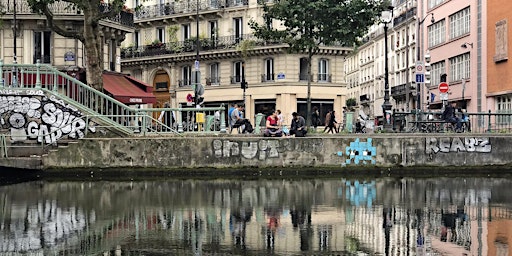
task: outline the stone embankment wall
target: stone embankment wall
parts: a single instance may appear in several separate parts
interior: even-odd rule
[[[42,158],[43,168],[111,168],[137,167],[166,169],[201,168],[276,167],[339,167],[362,166],[388,167],[401,166],[471,166],[508,165],[512,163],[512,137],[486,134],[478,135],[472,134],[462,135],[456,134],[424,136],[397,134],[370,134],[372,135],[311,137],[301,138],[277,138],[220,136],[216,137],[150,138],[82,138],[79,142],[49,153]]]

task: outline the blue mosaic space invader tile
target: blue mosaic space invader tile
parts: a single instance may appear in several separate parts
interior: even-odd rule
[[[372,147],[372,139],[368,138],[366,142],[360,142],[358,137],[355,141],[351,142],[349,147],[346,147],[346,154],[349,158],[346,159],[346,164],[351,164],[353,159],[353,164],[366,164],[370,163],[372,164],[376,164],[376,158],[375,160],[376,152],[376,147]]]

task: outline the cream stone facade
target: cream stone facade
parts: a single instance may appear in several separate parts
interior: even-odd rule
[[[13,1],[1,0],[0,4],[5,12],[0,18],[2,20],[0,34],[0,58],[6,63],[13,63],[15,52],[17,57],[17,64],[34,64],[38,60],[44,64],[49,64],[60,70],[65,71],[79,79],[85,79],[85,51],[82,43],[78,40],[61,36],[54,32],[47,26],[46,17],[32,12],[26,1],[22,0],[16,0],[16,11],[14,11]],[[133,31],[133,13],[123,12],[116,18],[99,21],[105,41],[103,51],[105,69],[112,71],[120,71],[120,46],[126,34]],[[65,2],[56,2],[52,7],[55,17],[55,21],[69,31],[73,31],[83,25],[83,15],[78,11]],[[14,48],[14,38],[16,38],[16,52]],[[13,24],[16,16],[16,31]]]
[[[246,103],[245,116],[254,122],[256,113],[267,115],[274,109],[280,109],[288,123],[293,111],[306,117],[308,92],[306,54],[293,54],[288,52],[288,45],[278,42],[265,42],[254,37],[248,23],[251,19],[263,24],[263,3],[272,4],[272,1],[250,0],[232,0],[210,1],[133,1],[131,6],[136,6],[135,19],[136,31],[123,42],[121,66],[123,72],[128,73],[153,86],[157,101],[155,107],[162,107],[168,105],[174,107],[187,107],[187,95],[193,95],[193,77],[197,55],[196,38],[197,33],[200,40],[199,59],[200,83],[204,85],[204,106],[217,107],[221,104]],[[318,107],[322,118],[328,110],[334,109],[339,122],[346,97],[346,83],[344,68],[345,62],[344,58],[353,48],[334,46],[321,48],[320,52],[313,56],[312,65],[311,99],[313,107]],[[240,84],[244,78],[248,84],[245,93]],[[281,25],[275,20],[271,25],[276,28]],[[195,23],[199,20],[199,28]]]

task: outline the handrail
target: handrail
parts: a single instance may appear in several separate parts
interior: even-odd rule
[[[124,135],[132,135],[138,132],[125,122],[128,119],[134,120],[139,118],[144,125],[139,134],[144,135],[155,133],[170,132],[176,133],[176,129],[159,120],[154,116],[163,111],[171,111],[176,113],[179,123],[177,132],[184,132],[180,127],[182,114],[190,112],[200,113],[204,116],[209,112],[219,111],[223,121],[225,109],[223,105],[215,108],[154,108],[140,109],[132,107],[118,101],[110,96],[83,83],[71,76],[58,70],[50,65],[42,64],[39,61],[35,64],[5,64],[0,59],[0,89],[4,95],[18,95],[22,94],[38,96],[48,95],[73,107],[79,110],[86,115],[95,117],[95,122],[103,124],[114,129]],[[225,132],[225,122],[222,121],[221,128],[221,132]],[[158,128],[156,130],[146,124],[153,125]],[[207,128],[202,132],[208,132]]]

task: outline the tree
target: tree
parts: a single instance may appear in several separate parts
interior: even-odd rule
[[[27,0],[29,5],[34,12],[46,16],[48,26],[56,33],[62,36],[79,40],[84,46],[86,54],[86,78],[89,85],[98,90],[103,90],[103,81],[101,75],[104,69],[102,50],[103,45],[100,28],[100,20],[113,17],[119,14],[123,8],[125,0],[113,0],[108,2],[108,4],[104,4],[102,0]],[[68,30],[63,27],[64,24],[59,22],[54,19],[54,15],[50,6],[57,2],[66,2],[70,4],[70,8],[75,8],[83,13],[84,21],[83,26],[77,30]]]
[[[307,53],[308,70],[307,99],[307,126],[311,126],[311,80],[311,66],[312,56],[316,54],[321,46],[335,45],[349,47],[354,47],[358,41],[367,31],[370,26],[376,23],[380,16],[382,10],[386,9],[390,4],[389,0],[280,0],[271,5],[265,5],[263,17],[266,24],[260,24],[252,19],[249,24],[254,31],[255,36],[261,39],[288,43],[290,52]],[[275,29],[270,25],[273,19],[279,21],[286,29]]]

